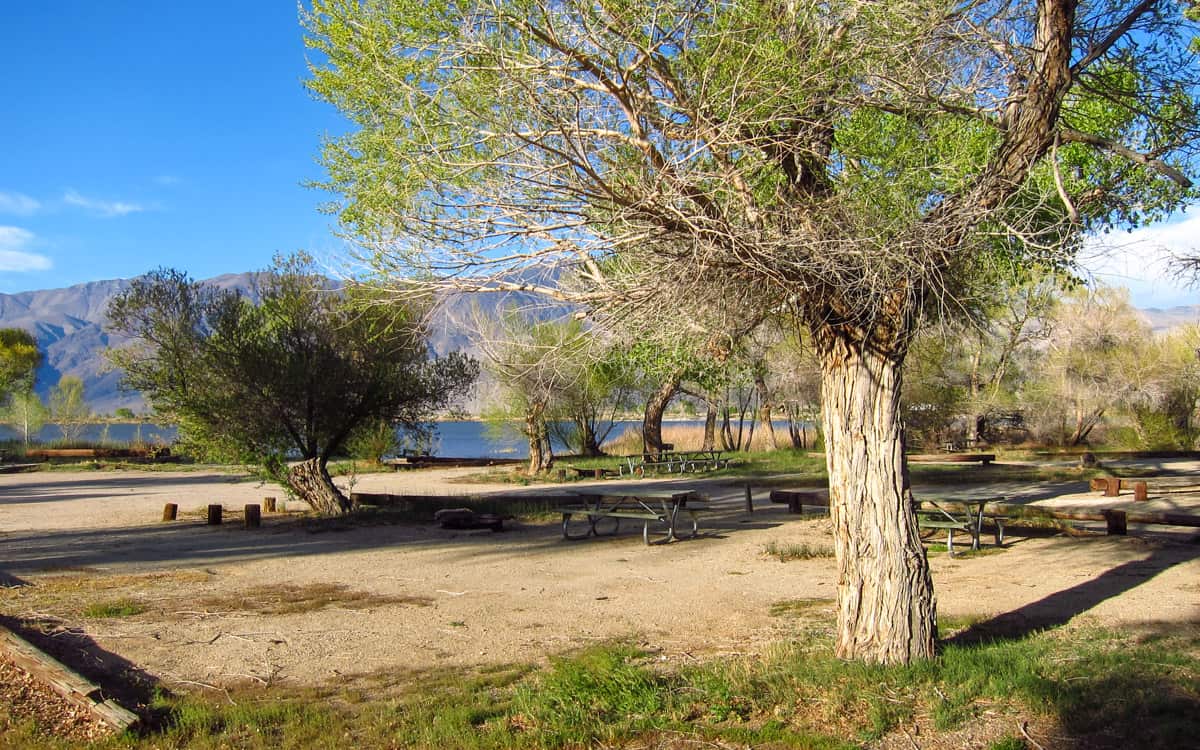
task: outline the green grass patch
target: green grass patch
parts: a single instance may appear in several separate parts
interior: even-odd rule
[[[805,543],[782,543],[771,541],[763,547],[763,555],[777,559],[782,563],[795,560],[802,560],[828,558],[834,557],[834,551],[831,547],[824,545],[812,545]]]
[[[248,750],[313,747],[505,749],[616,746],[687,746],[723,743],[763,747],[852,748],[892,734],[915,721],[921,725],[922,744],[938,745],[938,734],[967,728],[991,748],[1019,748],[1013,725],[1050,726],[1072,746],[1167,748],[1189,746],[1200,733],[1200,650],[1195,630],[1180,626],[1140,635],[1085,629],[1067,629],[981,643],[947,645],[938,659],[905,667],[885,667],[843,662],[833,656],[830,636],[810,636],[777,645],[756,656],[690,664],[627,645],[604,645],[555,659],[546,667],[511,666],[405,673],[394,670],[350,678],[322,687],[251,687],[160,698],[153,708],[162,719],[137,736],[100,741],[100,748],[242,748]],[[23,750],[54,745],[36,742],[25,724],[0,722],[0,745]],[[987,717],[1010,715],[1002,730]],[[804,601],[787,608],[817,606]]]
[[[775,602],[769,608],[768,613],[775,617],[795,617],[832,607],[835,603],[832,599],[809,598],[782,600]]]
[[[91,619],[108,619],[134,616],[146,612],[146,606],[136,601],[124,598],[112,601],[91,603],[82,609],[82,616]]]

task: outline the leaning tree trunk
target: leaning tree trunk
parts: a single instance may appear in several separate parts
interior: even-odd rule
[[[351,508],[351,503],[333,483],[326,466],[326,460],[318,457],[305,460],[288,468],[287,483],[299,499],[307,503],[316,512],[323,515],[332,515],[348,512]]]
[[[906,497],[900,394],[903,347],[855,340],[824,328],[817,337],[822,361],[822,409],[830,490],[830,507],[838,572],[838,631],[835,653],[841,658],[886,664],[900,664],[934,656],[936,637],[936,609],[931,576],[911,504]]]
[[[780,446],[772,422],[772,414],[773,406],[770,399],[770,395],[763,372],[756,372],[754,376],[754,384],[759,399],[758,420],[767,433],[768,445],[771,450],[779,450]]]
[[[719,409],[718,398],[710,395],[706,400],[706,410],[703,439],[701,450],[710,451],[715,449],[716,439],[716,427]]]
[[[655,456],[659,455],[663,451],[662,428],[663,416],[668,405],[677,392],[681,381],[682,373],[671,373],[651,395],[647,402],[644,414],[643,427],[643,440],[645,452]]]

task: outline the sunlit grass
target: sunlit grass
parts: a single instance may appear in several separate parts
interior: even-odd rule
[[[243,748],[250,750],[333,746],[367,748],[558,748],[608,746],[690,747],[724,743],[770,747],[853,748],[920,724],[922,739],[938,747],[938,734],[968,727],[992,748],[1013,748],[1014,726],[1050,727],[1073,746],[1188,747],[1200,731],[1200,665],[1195,628],[1178,627],[1139,635],[1092,629],[1069,629],[983,642],[946,645],[938,659],[905,667],[880,667],[835,659],[829,635],[805,635],[753,655],[696,663],[622,644],[593,647],[540,668],[517,665],[411,673],[394,670],[348,678],[325,687],[256,686],[159,698],[155,709],[163,719],[140,734],[97,743],[101,748]],[[0,718],[0,743],[15,750],[57,746],[30,727]],[[831,618],[829,601],[795,600],[771,608],[778,617]],[[987,716],[1010,715],[1003,728],[988,728]],[[957,623],[960,636],[978,623]]]

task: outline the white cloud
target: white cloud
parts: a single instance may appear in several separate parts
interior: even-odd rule
[[[53,266],[50,259],[44,256],[24,251],[35,238],[34,234],[20,227],[8,226],[0,226],[0,271],[11,272],[19,272],[47,270]]]
[[[80,207],[107,218],[118,217],[146,210],[144,206],[134,203],[119,201],[108,201],[90,198],[84,196],[74,190],[66,190],[63,199],[67,204]]]
[[[1200,291],[1188,288],[1188,280],[1177,277],[1171,260],[1183,256],[1200,256],[1200,214],[1185,214],[1176,220],[1137,229],[1130,232],[1116,231],[1090,239],[1079,257],[1080,265],[1097,280],[1112,286],[1124,286],[1130,290],[1135,305],[1142,307],[1163,307],[1200,303]]]
[[[20,193],[12,193],[0,192],[0,213],[12,214],[22,216],[28,216],[40,209],[41,205],[38,201],[30,197]]]

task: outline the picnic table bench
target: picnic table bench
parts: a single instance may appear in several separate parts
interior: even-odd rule
[[[1002,546],[1004,537],[1004,522],[1008,520],[1008,516],[985,512],[985,506],[989,503],[1005,501],[1004,497],[976,499],[964,499],[942,502],[927,500],[931,507],[925,509],[922,502],[913,502],[919,528],[943,530],[947,532],[947,552],[950,557],[954,557],[954,531],[966,532],[971,538],[971,550],[980,549],[980,536],[983,523],[986,519],[994,524],[996,546]],[[962,505],[966,509],[960,512],[954,509],[950,503]]]
[[[632,476],[644,476],[646,472],[664,470],[668,473],[675,472],[682,473],[723,468],[729,465],[729,459],[723,456],[723,451],[714,450],[681,451],[663,450],[657,454],[645,453],[622,456],[617,470],[620,477],[627,472]]]
[[[583,503],[580,507],[561,507],[562,529],[564,539],[578,540],[590,536],[615,535],[619,531],[621,519],[641,521],[643,529],[643,541],[648,545],[655,542],[664,543],[680,538],[681,512],[686,513],[691,525],[686,538],[694,538],[698,532],[698,514],[707,511],[706,497],[694,491],[676,493],[626,494],[596,494],[578,493]],[[587,530],[582,533],[571,533],[571,520],[580,515],[587,521]],[[609,532],[602,528],[602,521],[612,518],[612,527]],[[652,542],[652,537],[662,537]]]

